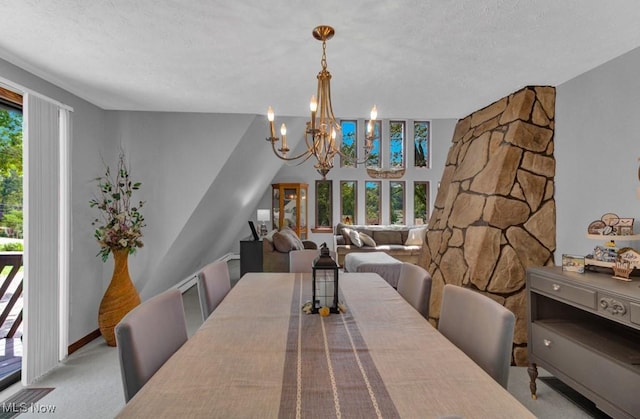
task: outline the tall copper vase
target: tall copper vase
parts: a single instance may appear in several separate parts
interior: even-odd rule
[[[116,346],[114,329],[118,322],[131,310],[135,307],[140,304],[140,298],[136,289],[131,280],[128,269],[128,249],[113,250],[114,262],[114,269],[111,281],[102,299],[99,309],[98,322],[100,331],[106,342],[110,346]]]

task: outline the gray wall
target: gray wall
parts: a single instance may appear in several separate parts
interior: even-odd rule
[[[640,231],[640,203],[635,192],[640,185],[638,178],[638,169],[640,153],[640,135],[636,122],[640,113],[640,49],[636,49],[575,78],[557,87],[555,150],[557,163],[556,186],[557,220],[557,242],[556,263],[560,264],[562,252],[585,255],[601,242],[585,238],[589,222],[599,219],[606,212],[612,212],[622,217],[632,217],[636,219],[635,232]],[[640,243],[618,241],[619,246],[631,245],[638,248]]]
[[[143,211],[147,226],[144,231],[144,246],[129,261],[131,276],[143,300],[165,290],[187,278],[203,266],[239,248],[239,238],[249,235],[247,221],[255,217],[255,210],[258,200],[281,165],[280,161],[269,156],[268,143],[264,140],[266,129],[266,117],[257,115],[148,112],[132,112],[118,111],[107,114],[108,137],[118,140],[127,151],[131,162],[133,178],[142,182],[139,198],[146,201]],[[286,122],[296,129],[305,122],[301,119]]]

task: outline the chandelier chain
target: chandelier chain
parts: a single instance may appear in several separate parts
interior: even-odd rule
[[[323,71],[324,69],[325,71],[327,67],[326,54],[326,41],[323,41],[322,43],[322,47],[323,49],[321,63]]]

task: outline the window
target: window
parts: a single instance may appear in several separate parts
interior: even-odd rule
[[[381,181],[365,181],[365,208],[366,224],[377,225],[375,224],[380,224],[381,219],[380,215],[381,199]]]
[[[429,201],[430,189],[430,183],[423,181],[415,181],[414,184],[414,222],[416,225],[420,224],[424,224],[428,223],[429,217],[430,199]]]
[[[389,145],[390,167],[393,168],[401,168],[405,167],[404,147],[405,139],[405,121],[391,121],[389,127]]]
[[[353,120],[343,120],[341,122],[342,140],[340,148],[341,153],[350,157],[350,159],[341,157],[340,160],[341,167],[355,167],[355,162],[357,158],[357,121]]]
[[[332,228],[333,224],[332,217],[333,202],[332,201],[332,180],[316,180],[315,184],[316,204],[315,210],[316,218],[315,228]]]
[[[365,125],[367,128],[367,132],[369,132],[369,126],[373,131],[372,148],[370,154],[370,158],[367,160],[366,165],[368,167],[374,167],[378,168],[381,167],[380,152],[380,148],[381,120],[376,120],[370,124],[371,121],[365,121]]]
[[[348,224],[357,224],[357,181],[340,181],[341,213],[341,222]]]
[[[405,181],[389,181],[390,191],[390,224],[405,224]]]
[[[414,121],[414,167],[421,167],[430,168],[430,123],[427,121]]]

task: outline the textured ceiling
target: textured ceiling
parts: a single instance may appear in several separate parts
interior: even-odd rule
[[[325,1],[292,0],[186,0],[90,0],[0,0],[0,58],[7,60],[105,109],[265,114],[269,104],[281,115],[304,115],[316,86],[315,76],[320,69],[321,43],[311,37],[312,28],[322,23],[335,27],[336,35],[327,44],[328,68],[332,74],[333,106],[337,117],[366,117],[372,104],[377,104],[381,118],[459,118],[528,84],[557,85],[640,45],[640,3],[636,0],[482,0],[443,1],[431,0]]]

